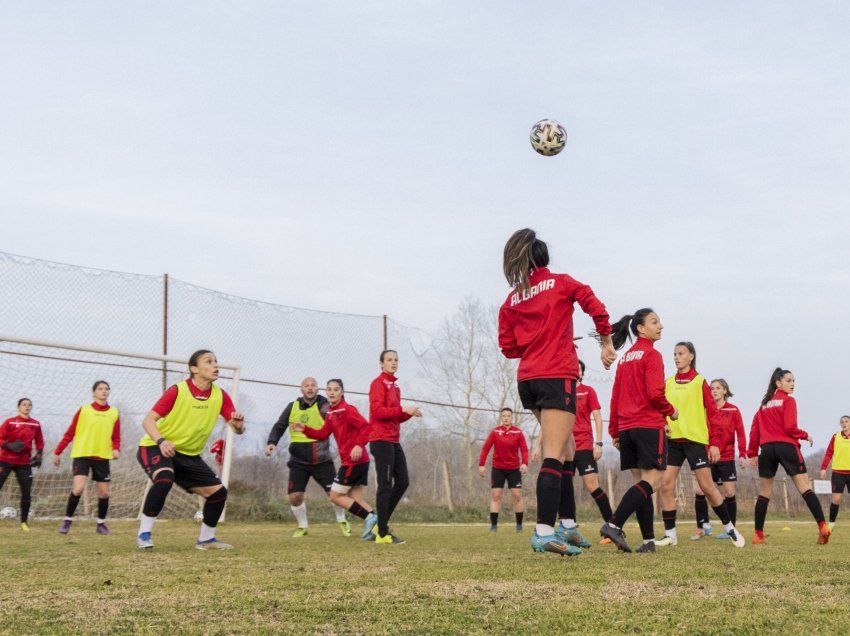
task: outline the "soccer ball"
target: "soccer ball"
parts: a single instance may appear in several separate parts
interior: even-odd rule
[[[544,119],[534,124],[530,133],[530,142],[535,151],[540,154],[546,156],[551,156],[559,154],[565,146],[567,141],[567,133],[563,126],[557,121],[552,119]]]
[[[14,519],[17,515],[17,511],[12,507],[4,507],[0,512],[0,519]]]
[[[196,523],[201,523],[203,520],[203,512],[199,510],[195,513],[193,518]]]

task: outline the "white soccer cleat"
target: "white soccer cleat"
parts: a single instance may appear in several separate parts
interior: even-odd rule
[[[214,538],[206,541],[201,541],[199,540],[196,544],[196,549],[201,550],[228,550],[233,548],[232,544],[223,543]]]
[[[154,548],[154,544],[151,539],[151,534],[146,532],[141,534],[137,537],[136,544],[137,549],[142,550],[149,550]]]
[[[746,541],[739,531],[734,527],[726,531],[730,539],[737,548],[742,548],[746,545]]]
[[[668,535],[663,538],[655,541],[655,545],[660,547],[675,546],[678,544],[677,538],[674,538]]]

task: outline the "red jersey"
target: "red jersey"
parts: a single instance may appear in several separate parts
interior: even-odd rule
[[[370,430],[369,424],[354,406],[350,405],[342,399],[335,405],[329,405],[323,425],[320,429],[305,427],[303,435],[316,440],[325,440],[333,433],[338,448],[342,465],[347,466],[369,462],[369,455],[365,448],[369,440]],[[360,459],[356,462],[350,459],[351,450],[356,446],[360,446],[363,452]]]
[[[721,433],[719,429],[719,413],[708,383],[704,378],[702,388],[702,396],[703,406],[706,411],[706,416],[710,446],[719,446]],[[694,369],[691,369],[684,373],[677,372],[674,377],[674,381],[678,384],[687,384],[694,380],[699,373]],[[685,442],[690,440],[683,438],[677,438],[672,441],[680,441]]]
[[[411,415],[404,412],[401,406],[401,398],[396,376],[383,372],[371,383],[369,391],[371,431],[369,441],[388,441],[398,443],[400,438],[400,424],[410,419]]]
[[[178,388],[176,384],[167,389],[151,409],[161,417],[167,416],[173,408],[178,395]],[[235,410],[234,404],[228,393],[222,390],[222,402],[220,414],[226,421],[230,421]],[[201,391],[193,382],[190,377],[186,382],[191,394],[195,399],[203,401],[209,399],[212,391],[212,385],[207,391]]]
[[[631,348],[620,358],[616,371],[612,393],[609,426],[609,434],[614,439],[618,438],[620,430],[635,428],[665,429],[666,417],[671,415],[676,410],[666,398],[663,362],[661,354],[654,349],[653,342],[646,338],[640,336]]]
[[[594,436],[592,428],[591,415],[594,411],[601,409],[597,394],[592,387],[582,384],[578,384],[576,388],[576,415],[573,433],[576,450],[592,450],[594,443]]]
[[[727,401],[723,406],[719,408],[716,423],[718,434],[716,441],[721,454],[719,461],[733,461],[735,457],[735,441],[737,436],[737,445],[739,457],[747,457],[746,436],[740,409]]]
[[[821,470],[827,470],[827,468],[834,455],[835,438],[834,434],[831,438],[822,462]],[[850,474],[850,471],[846,470],[841,470],[833,468],[832,472],[838,474]],[[842,432],[839,434],[846,438],[850,437]]]
[[[767,443],[780,442],[791,444],[798,448],[800,447],[799,440],[808,438],[808,433],[797,427],[797,411],[795,398],[781,390],[777,389],[769,401],[758,410],[754,419],[750,434],[750,440],[748,450],[748,457],[757,457],[760,446]]]
[[[65,448],[73,441],[76,431],[81,409],[78,409],[73,418],[71,423],[54,451],[54,455],[61,455]],[[113,450],[120,451],[120,416],[115,422],[111,438]],[[91,405],[95,410],[103,412],[111,409],[108,404],[101,405],[94,401]],[[101,459],[96,456],[91,459]]]
[[[44,443],[40,424],[36,419],[26,418],[18,415],[4,421],[0,426],[0,462],[16,465],[29,465],[33,444],[38,452],[43,451]],[[17,441],[23,442],[25,446],[24,451],[14,452],[2,447],[3,444]]]
[[[515,470],[528,463],[528,449],[524,433],[518,427],[512,426],[506,428],[500,425],[493,429],[488,436],[482,448],[479,460],[479,466],[484,466],[491,447],[494,448],[492,467],[496,469],[509,470]]]
[[[611,331],[608,313],[603,303],[597,299],[590,287],[579,282],[565,274],[553,274],[545,267],[532,270],[529,276],[529,290],[521,293],[515,290],[511,292],[501,307],[499,313],[499,345],[506,358],[520,358],[518,381],[539,378],[562,378],[577,379],[579,372],[578,359],[573,340],[573,305],[577,302],[584,312],[592,317],[599,335],[609,335]]]

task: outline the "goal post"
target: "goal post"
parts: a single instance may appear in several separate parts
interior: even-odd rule
[[[70,453],[66,448],[59,468],[52,466],[53,452],[80,406],[92,402],[91,388],[94,381],[105,380],[111,385],[110,404],[118,409],[121,422],[121,456],[111,464],[110,518],[137,518],[149,481],[136,460],[137,442],[144,434],[140,423],[166,387],[186,378],[188,374],[188,358],[0,335],[0,421],[16,415],[17,400],[26,397],[34,402],[30,416],[41,423],[45,444],[43,466],[34,472],[31,514],[34,518],[58,518],[64,515],[64,509],[71,486]],[[162,517],[191,519],[198,508],[197,497],[175,487],[169,497]],[[233,452],[233,431],[219,419],[210,440],[224,437],[226,441],[221,469],[222,484],[229,486]],[[236,400],[240,373],[239,365],[219,363],[221,373],[218,384]],[[90,479],[76,515],[79,519],[94,518],[96,511],[96,486]],[[16,480],[9,478],[0,494],[0,507],[19,507],[19,493]],[[205,459],[215,468],[215,459],[205,450]]]

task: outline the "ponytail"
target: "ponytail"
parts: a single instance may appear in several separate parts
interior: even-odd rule
[[[632,315],[626,315],[612,325],[611,339],[615,350],[621,349],[627,341],[632,339],[630,332],[635,338],[638,337],[637,326],[644,324],[647,316],[655,311],[650,308],[641,308]]]
[[[782,379],[782,377],[786,374],[791,372],[778,366],[772,373],[767,390],[761,402],[761,406],[765,406],[777,390],[776,382]]]
[[[536,238],[536,233],[532,230],[527,228],[516,231],[508,240],[504,247],[503,260],[503,271],[509,285],[519,292],[526,292],[529,287],[528,277],[530,270],[541,267],[546,267],[549,263],[548,247],[545,242]]]

